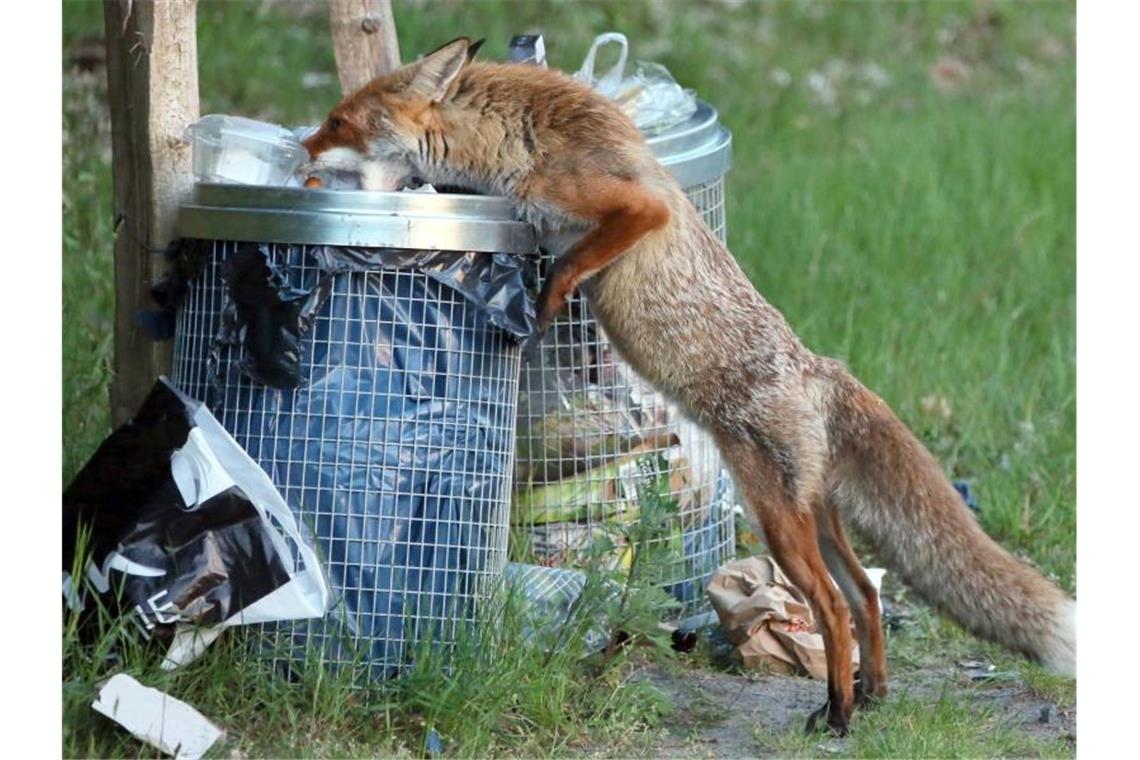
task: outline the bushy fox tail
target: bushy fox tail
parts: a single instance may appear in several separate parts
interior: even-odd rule
[[[933,457],[881,400],[844,372],[830,406],[834,466],[831,492],[841,512],[873,545],[885,563],[911,587],[974,634],[1025,654],[1058,674],[1075,675],[1076,641],[1076,603],[1033,568],[1011,556],[983,531]]]

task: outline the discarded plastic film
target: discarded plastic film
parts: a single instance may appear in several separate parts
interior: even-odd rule
[[[622,33],[610,32],[596,37],[581,66],[573,77],[597,88],[600,92],[618,103],[639,129],[648,132],[655,132],[683,122],[697,111],[697,103],[695,93],[678,85],[666,68],[659,63],[637,62],[631,75],[625,72],[629,45],[627,38]],[[617,43],[620,47],[619,60],[609,71],[600,75],[595,75],[595,61],[599,48],[610,43]]]
[[[264,472],[251,460],[202,405],[181,394],[167,380],[158,381],[133,419],[110,435],[63,493],[63,567],[66,597],[71,605],[82,604],[85,590],[104,596],[108,605],[135,616],[143,629],[172,636],[176,623],[214,629],[197,642],[183,634],[169,656],[174,664],[192,659],[223,627],[279,619],[319,617],[327,607],[328,591],[315,554],[304,542],[296,521]],[[89,531],[85,580],[70,578],[81,529]]]
[[[245,353],[241,365],[242,371],[255,381],[273,388],[293,388],[298,384],[300,375],[301,339],[311,325],[315,313],[327,298],[330,284],[327,278],[321,280],[311,292],[298,291],[288,286],[281,275],[271,267],[263,251],[255,243],[242,243],[223,264],[222,272],[235,314],[234,319],[240,328],[241,340]]]
[[[514,63],[537,65],[546,69],[547,64],[546,59],[545,43],[542,35],[515,35],[509,42],[509,60]]]
[[[327,274],[360,273],[405,269],[421,272],[429,278],[456,291],[489,322],[519,340],[530,336],[536,330],[537,320],[531,292],[534,278],[531,264],[518,256],[502,253],[484,253],[457,251],[360,248],[340,246],[308,246],[307,251],[321,271]]]
[[[524,599],[527,623],[526,634],[534,641],[545,648],[560,646],[560,629],[570,623],[572,612],[587,585],[587,575],[580,571],[515,563],[508,563],[504,569],[503,578],[508,587]],[[583,636],[584,654],[602,650],[610,641],[610,632],[603,626],[589,628]],[[620,595],[620,587],[612,584],[610,596],[615,599]]]
[[[299,519],[312,527],[337,598],[328,623],[288,627],[277,639],[281,656],[290,660],[317,644],[328,662],[358,664],[371,679],[394,674],[407,662],[406,644],[425,640],[448,641],[461,621],[474,620],[474,604],[502,569],[506,553],[506,516],[519,356],[517,341],[531,330],[535,314],[526,289],[526,264],[518,257],[496,254],[293,245],[258,245],[257,252],[281,287],[261,290],[270,312],[285,291],[298,302],[322,304],[300,342],[298,387],[283,392],[252,381],[245,370],[248,350],[222,312],[235,316],[224,276],[228,260],[252,249],[241,244],[218,242],[203,277],[193,284],[179,323],[175,354],[179,380],[191,394],[205,398],[224,424],[277,483]]]

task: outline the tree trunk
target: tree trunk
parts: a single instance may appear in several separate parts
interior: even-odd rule
[[[331,28],[339,79],[344,95],[354,92],[375,77],[389,72],[399,67],[400,61],[398,42],[390,0],[329,0]]]
[[[164,251],[174,237],[178,205],[189,195],[193,183],[190,145],[181,138],[185,127],[199,118],[196,31],[196,0],[105,0],[104,10],[108,87],[111,114],[115,227],[114,260],[116,306],[111,406],[113,423],[117,426],[131,417],[159,374],[170,371],[172,351],[170,343],[155,343],[137,321],[137,312],[150,307],[149,284],[165,270]]]

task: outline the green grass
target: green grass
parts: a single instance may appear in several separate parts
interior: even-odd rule
[[[502,58],[512,32],[544,30],[552,65],[575,70],[593,35],[614,28],[631,36],[633,57],[658,60],[715,106],[734,133],[734,164],[728,180],[729,246],[757,285],[816,352],[841,357],[915,429],[955,478],[969,480],[981,504],[983,526],[1003,544],[1034,562],[1070,590],[1075,587],[1075,11],[1070,3],[603,3],[395,2],[404,60],[459,34],[488,37],[483,55]],[[620,664],[582,693],[585,678],[573,663],[543,680],[509,655],[473,666],[494,687],[421,681],[422,694],[364,705],[316,687],[286,688],[265,679],[235,642],[225,643],[184,674],[160,676],[147,655],[129,658],[130,666],[224,721],[250,754],[419,754],[417,714],[471,754],[568,754],[586,738],[639,732],[666,709],[647,693],[627,691]],[[107,395],[112,326],[110,165],[103,74],[78,75],[64,64],[63,482],[67,482],[109,431]],[[316,122],[338,96],[324,4],[202,2],[198,14],[202,112],[234,112],[292,124]],[[849,752],[867,756],[1063,754],[1072,750],[1026,743],[977,716],[968,699],[948,696],[934,703],[903,697],[858,720]],[[1017,670],[1034,689],[1072,704],[1071,682],[1057,682],[930,615],[916,632],[890,638],[891,665],[899,672],[974,651]],[[65,650],[65,754],[138,754],[137,745],[97,722],[86,708],[93,682],[112,670],[102,659],[84,663]],[[101,35],[101,7],[95,2],[64,2],[64,54],[82,38]],[[477,709],[442,717],[462,701],[509,699],[523,706],[514,720]],[[932,83],[932,65],[952,55],[970,74],[944,91]],[[790,735],[771,744],[797,752],[809,747]],[[305,72],[327,75],[306,90],[298,83]],[[218,678],[239,686],[224,694]]]
[[[1052,742],[1026,736],[1002,721],[992,710],[979,707],[967,696],[916,697],[906,693],[895,696],[885,708],[861,713],[857,730],[842,744],[797,732],[780,734],[758,731],[755,739],[759,746],[779,757],[826,757],[836,755],[865,758],[968,758],[991,757],[1072,757],[1072,747],[1063,742]]]
[[[196,662],[171,672],[160,670],[162,646],[145,641],[133,623],[106,610],[97,597],[89,600],[93,622],[83,623],[79,612],[66,613],[63,634],[64,755],[110,757],[136,754],[135,741],[88,708],[99,683],[114,671],[134,674],[148,685],[188,699],[207,716],[222,720],[228,735],[210,753],[221,758],[236,750],[241,756],[272,757],[321,756],[421,756],[433,736],[455,757],[479,757],[504,753],[523,756],[567,754],[588,739],[618,753],[641,754],[670,704],[653,686],[629,679],[633,657],[645,650],[666,658],[672,655],[656,623],[670,600],[653,585],[652,566],[635,563],[629,570],[608,573],[592,567],[582,593],[561,621],[527,601],[524,587],[505,584],[476,611],[476,624],[460,627],[449,651],[430,646],[430,634],[410,652],[410,665],[399,679],[369,682],[354,676],[352,667],[330,667],[320,646],[311,646],[298,657],[287,637],[280,642],[258,630],[239,629],[224,637]],[[628,540],[649,558],[650,537],[674,511],[664,499],[642,502],[650,517],[643,526],[629,528]],[[627,645],[598,652],[587,647],[587,631],[626,633]],[[294,664],[292,683],[276,670]],[[77,577],[86,560],[78,559],[71,573]],[[601,560],[613,544],[596,552]]]
[[[451,756],[479,757],[494,753],[531,756],[563,753],[585,734],[633,752],[668,707],[650,686],[626,681],[630,666],[624,653],[603,663],[581,658],[581,647],[567,646],[550,656],[528,643],[518,607],[500,608],[478,632],[460,640],[449,667],[440,658],[422,657],[405,677],[385,686],[356,689],[347,677],[328,673],[312,658],[296,683],[285,682],[264,658],[251,656],[252,635],[239,631],[222,639],[198,662],[170,674],[157,668],[161,656],[132,640],[133,631],[109,626],[99,645],[87,649],[65,638],[69,678],[64,685],[64,756],[136,756],[139,743],[89,709],[92,693],[106,666],[79,658],[80,651],[103,657],[114,648],[122,657],[115,669],[131,673],[146,684],[180,696],[227,729],[227,738],[210,755],[224,758],[235,749],[246,757],[351,756],[422,756],[428,731],[435,732]]]

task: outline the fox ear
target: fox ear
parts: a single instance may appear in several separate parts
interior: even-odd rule
[[[407,92],[422,96],[434,102],[442,101],[458,74],[474,55],[483,41],[472,44],[468,38],[460,37],[445,44],[415,64],[415,69],[407,87]]]
[[[467,63],[474,59],[475,55],[485,42],[485,38],[477,40],[469,45],[467,51]]]

